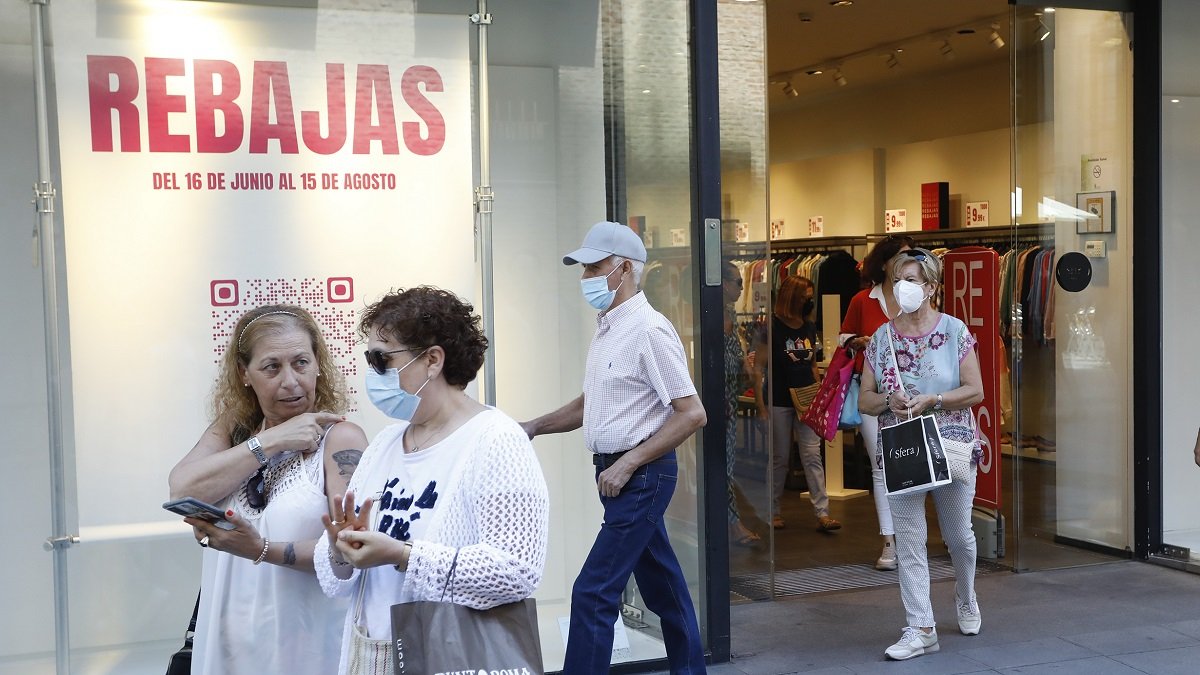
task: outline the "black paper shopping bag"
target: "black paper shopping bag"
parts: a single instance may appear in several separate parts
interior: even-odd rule
[[[906,420],[881,430],[882,447],[884,452],[883,463],[886,490],[888,495],[927,491],[952,482],[936,420],[932,414]]]

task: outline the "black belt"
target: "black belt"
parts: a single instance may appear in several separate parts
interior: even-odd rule
[[[626,451],[611,453],[594,453],[592,459],[594,466],[604,469],[611,467],[617,460],[628,452],[628,450]]]

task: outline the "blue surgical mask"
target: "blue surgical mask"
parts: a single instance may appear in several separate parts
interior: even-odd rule
[[[399,373],[421,357],[423,352],[399,369],[389,368],[382,375],[369,368],[366,377],[366,386],[368,397],[377,408],[390,418],[410,422],[421,401],[419,394],[432,378],[428,378],[415,393],[409,393],[400,386]]]
[[[616,293],[620,288],[623,281],[618,285],[618,289],[612,290],[608,288],[608,277],[622,268],[620,264],[603,277],[594,277],[581,279],[581,288],[584,298],[591,306],[600,311],[607,310],[613,303]]]

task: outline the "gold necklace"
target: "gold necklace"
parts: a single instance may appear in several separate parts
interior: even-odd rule
[[[415,444],[415,431],[412,431],[410,435],[414,439],[412,447],[406,452],[410,453],[414,453],[418,451],[446,426],[449,421],[448,417],[434,430],[430,432],[422,442],[421,444]],[[414,425],[410,425],[408,428],[410,431],[414,429]]]

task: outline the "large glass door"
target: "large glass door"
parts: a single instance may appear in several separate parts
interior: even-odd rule
[[[118,4],[65,0],[39,12],[55,20],[50,121],[62,175],[58,219],[68,246],[48,247],[58,266],[62,305],[42,303],[39,258],[30,263],[27,222],[4,232],[9,287],[26,289],[13,306],[18,325],[4,337],[27,371],[8,370],[13,447],[47,448],[44,308],[62,306],[63,394],[67,492],[58,502],[81,541],[66,551],[68,582],[55,587],[42,543],[51,532],[47,517],[31,516],[9,533],[21,544],[4,583],[6,640],[0,642],[0,672],[48,673],[69,660],[71,673],[157,673],[182,639],[200,579],[200,553],[186,527],[157,507],[166,495],[166,473],[205,427],[204,402],[218,352],[228,341],[228,318],[260,303],[295,302],[316,311],[357,399],[351,415],[372,437],[385,422],[363,406],[353,329],[356,308],[389,287],[433,283],[475,299],[480,285],[478,243],[472,236],[472,167],[480,152],[473,120],[486,113],[492,122],[497,403],[523,420],[577,396],[595,315],[579,295],[578,271],[559,262],[596,220],[617,219],[638,230],[651,253],[641,283],[653,305],[675,324],[697,381],[700,346],[693,248],[688,2],[507,3],[492,10],[489,110],[472,108],[472,0],[423,0],[372,10],[137,0]],[[551,545],[538,600],[547,669],[561,667],[571,586],[602,518],[588,456],[576,434],[540,440],[536,446],[552,493]],[[702,602],[698,437],[679,447],[680,481],[666,519],[695,602]],[[631,581],[618,625],[614,664],[663,658],[659,624]],[[10,123],[0,134],[12,172],[36,176],[31,97],[13,95],[0,102]],[[18,453],[19,489],[5,493],[13,514],[45,499],[49,468],[43,453]],[[0,44],[5,92],[32,91],[29,44]],[[54,594],[63,599],[70,640],[54,643]],[[27,208],[28,189],[3,191],[7,213]],[[376,64],[405,63],[427,78],[414,83]],[[4,2],[4,26],[27,17],[24,3]]]
[[[1020,6],[1013,8],[1013,251],[1005,262],[1001,301],[1011,323],[1006,346],[1012,366],[1013,407],[1004,438],[1006,461],[1011,465],[1016,569],[1038,569],[1088,563],[1118,555],[1132,547],[1132,406],[1136,400],[1132,387],[1132,229],[1156,224],[1132,222],[1132,48],[1129,17],[1118,12]]]

